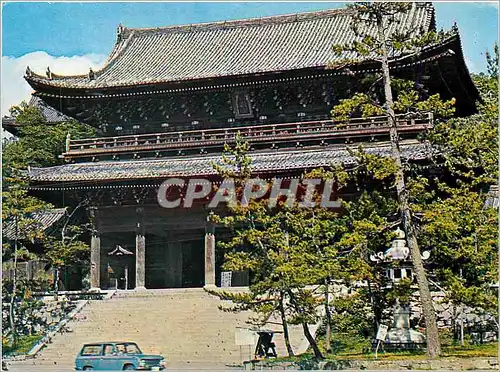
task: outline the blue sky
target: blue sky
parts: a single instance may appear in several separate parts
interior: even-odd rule
[[[339,7],[345,4],[341,2],[194,2],[162,3],[158,2],[100,3],[54,3],[14,2],[2,4],[2,92],[7,94],[2,94],[2,114],[8,113],[8,107],[30,97],[31,88],[21,79],[27,64],[37,72],[44,73],[46,66],[50,66],[53,72],[63,74],[86,73],[90,67],[98,68],[113,47],[116,35],[116,28],[119,23],[129,27],[150,27],[216,21],[318,10]],[[498,3],[477,3],[456,2],[454,3],[435,3],[438,27],[449,29],[456,21],[460,30],[464,52],[469,69],[474,72],[484,71],[486,66],[484,53],[487,48],[491,49],[498,36]]]
[[[343,3],[322,2],[252,3],[195,3],[11,3],[3,4],[3,56],[18,57],[30,52],[42,50],[53,56],[63,56],[82,55],[90,53],[101,54],[108,54],[114,43],[116,26],[120,23],[130,27],[149,27],[251,17],[316,10],[342,6]],[[461,32],[465,54],[473,70],[483,70],[485,66],[483,53],[486,48],[491,48],[498,35],[498,11],[494,4],[480,3],[435,3],[438,27],[449,28],[456,20]]]

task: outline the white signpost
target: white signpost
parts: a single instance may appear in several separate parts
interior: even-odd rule
[[[376,339],[380,341],[384,341],[387,335],[388,330],[388,326],[383,324],[380,324],[380,325],[377,332]]]
[[[221,287],[231,287],[232,277],[232,272],[230,271],[224,271],[222,272],[221,273]]]
[[[380,323],[376,336],[377,344],[375,352],[375,358],[377,358],[377,354],[380,343],[384,341],[387,335],[388,327],[387,325],[381,324]]]

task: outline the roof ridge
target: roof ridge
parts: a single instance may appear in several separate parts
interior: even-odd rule
[[[336,57],[331,55],[329,42],[338,43],[352,41],[355,36],[347,27],[353,10],[345,6],[308,12],[285,14],[262,17],[150,28],[127,28],[120,24],[117,28],[115,43],[104,64],[86,74],[68,75],[57,75],[48,70],[45,77],[27,69],[25,80],[58,87],[96,88],[203,79],[210,77],[230,76],[305,68],[316,68],[324,66]],[[432,3],[426,2],[413,3],[412,10],[402,17],[405,27],[422,27],[427,30],[432,22],[434,9]],[[265,56],[273,55],[273,42],[281,53],[285,54],[285,43],[296,43],[304,49],[302,55],[293,50],[288,53],[293,56],[288,63],[281,62],[275,57],[262,57],[250,58],[250,54],[244,51],[240,45],[244,44]],[[207,67],[198,61],[204,58],[214,58],[214,43],[221,43],[219,53],[225,53],[236,61],[230,66],[225,60],[215,65]],[[191,50],[196,50],[199,56],[196,62],[182,60],[188,57]],[[318,48],[314,49],[304,44],[305,39],[318,44]],[[169,63],[159,62],[170,57]],[[237,39],[241,33],[247,35],[241,39]],[[141,60],[145,61],[149,64],[142,67]],[[230,49],[223,49],[225,42]],[[283,29],[288,29],[287,33],[283,34]],[[209,43],[201,42],[207,38]]]
[[[199,29],[201,30],[217,28],[219,26],[231,28],[253,26],[259,26],[265,24],[276,24],[306,21],[321,18],[326,18],[340,14],[347,14],[351,12],[350,8],[344,7],[339,8],[327,9],[322,10],[306,12],[281,14],[261,17],[254,17],[241,19],[216,21],[166,26],[141,28],[123,27],[123,32],[127,33],[135,31],[139,33],[148,32],[173,32],[177,31],[186,32],[190,32]]]

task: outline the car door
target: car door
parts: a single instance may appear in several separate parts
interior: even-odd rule
[[[99,369],[102,370],[109,370],[109,371],[122,369],[117,367],[117,360],[118,358],[116,354],[116,349],[114,344],[104,344],[103,347],[103,354],[101,358],[100,363]]]
[[[139,350],[135,344],[135,349],[129,347],[133,344],[129,343],[120,343],[116,345],[117,353],[119,358],[118,360],[119,364],[118,369],[122,370],[128,365],[132,366],[137,367],[137,359],[136,354]]]
[[[102,354],[102,345],[98,344],[88,344],[83,347],[77,359],[77,367],[84,369],[89,367],[95,370],[101,369],[100,365],[103,357]]]

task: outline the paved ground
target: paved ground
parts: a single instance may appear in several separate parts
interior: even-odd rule
[[[240,328],[250,327],[246,322],[253,314],[245,312],[241,313],[226,312],[220,311],[219,306],[228,304],[208,294],[201,288],[188,289],[154,290],[134,292],[119,292],[111,299],[91,302],[83,308],[78,318],[68,323],[70,331],[63,334],[57,334],[46,347],[39,352],[36,359],[13,364],[11,370],[24,371],[67,371],[74,370],[74,359],[84,343],[120,340],[137,342],[145,354],[159,354],[165,356],[168,369],[207,369],[214,370],[231,369],[230,365],[241,365],[241,361],[249,359],[247,348],[243,352],[235,342],[235,332]],[[300,347],[304,339],[301,327],[294,326],[290,328],[292,344],[296,352],[300,352]],[[274,340],[278,355],[285,355],[286,351],[282,334],[278,332]],[[279,325],[270,324],[268,328],[282,329]]]
[[[24,363],[25,364],[8,364],[9,372],[68,372],[74,372],[75,370],[71,368],[63,368],[55,366],[47,365],[36,365]],[[198,366],[198,367],[186,365],[187,366],[178,366],[174,368],[168,368],[168,372],[172,371],[201,370],[208,370],[212,371],[225,370],[240,370],[243,368],[233,368],[225,366],[216,365],[212,365]]]
[[[25,365],[13,365],[9,366],[9,372],[39,372],[37,371],[46,372],[75,372],[71,369],[63,369],[52,366],[37,366],[29,365],[23,364]],[[227,370],[232,368],[217,366],[213,366],[207,366],[204,368],[168,368],[168,372],[174,371],[199,370],[208,370],[212,371]],[[422,372],[419,370],[404,370],[407,372]],[[469,372],[480,372],[485,370],[466,370]],[[381,370],[373,370],[373,372],[381,372]],[[365,372],[369,372],[372,370],[365,370]],[[449,372],[450,370],[446,370]]]

